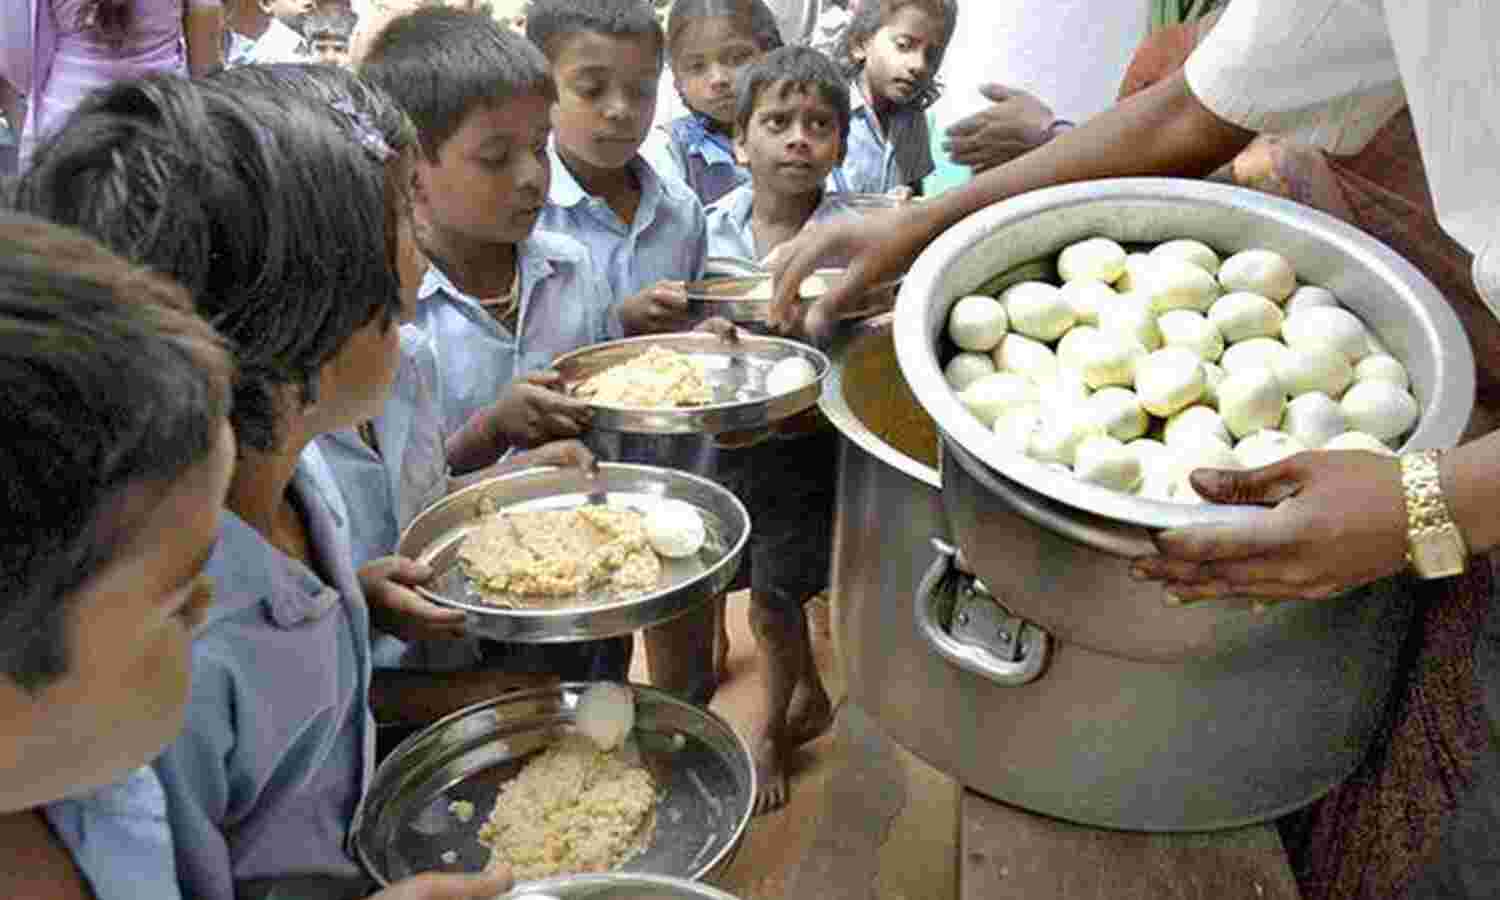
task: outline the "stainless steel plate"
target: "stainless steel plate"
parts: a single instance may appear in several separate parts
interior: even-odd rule
[[[480,872],[490,855],[476,837],[493,807],[501,785],[516,775],[532,755],[550,746],[572,728],[578,698],[587,684],[567,684],[505,696],[452,714],[401,744],[378,768],[351,827],[353,850],[361,863],[382,886],[425,871]],[[648,687],[631,685],[636,697],[636,727],[633,733],[644,763],[656,779],[660,798],[654,832],[649,847],[619,870],[698,879],[720,872],[733,859],[751,815],[756,786],[750,751],[731,727],[715,714]],[[455,800],[474,803],[474,817],[464,823],[448,809]]]
[[[817,402],[822,382],[830,369],[829,359],[816,349],[796,341],[744,334],[736,342],[727,342],[709,333],[687,332],[624,339],[590,346],[557,358],[552,366],[560,373],[565,390],[571,392],[578,383],[606,369],[626,362],[656,345],[689,355],[704,365],[715,401],[701,406],[655,409],[635,408],[589,403],[593,413],[591,426],[598,430],[647,434],[717,434],[722,432],[759,429],[807,410]],[[773,396],[766,393],[765,378],[776,362],[798,355],[812,364],[817,380],[793,392]]]
[[[671,619],[724,591],[736,572],[750,529],[748,512],[733,494],[712,481],[678,471],[642,465],[603,464],[593,479],[576,469],[537,468],[481,481],[443,499],[416,517],[402,536],[396,552],[430,565],[439,574],[419,591],[435,602],[466,611],[469,631],[496,640],[527,643],[575,642],[625,634]],[[705,523],[709,537],[699,555],[681,560],[663,559],[663,573],[655,590],[622,600],[596,594],[597,605],[547,609],[513,609],[486,604],[456,563],[458,548],[480,520],[498,511],[512,512],[575,508],[589,503],[646,510],[663,498],[679,499],[697,508]]]
[[[717,316],[739,323],[754,324],[766,322],[771,304],[774,277],[768,272],[762,271],[728,277],[709,278],[686,284],[690,313],[697,321]],[[868,292],[866,301],[842,315],[842,319],[860,319],[891,310],[894,305],[899,279],[877,285]],[[843,278],[845,269],[817,269],[811,277],[822,280],[822,285],[804,281],[802,300],[814,300]]]
[[[641,874],[612,873],[612,874],[577,876],[533,882],[504,895],[503,900],[737,900],[733,896],[708,885],[676,878]]]

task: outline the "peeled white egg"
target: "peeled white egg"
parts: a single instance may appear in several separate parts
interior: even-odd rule
[[[1152,259],[1152,264],[1146,268],[1143,283],[1134,288],[1147,296],[1153,310],[1159,314],[1175,309],[1189,309],[1201,312],[1207,311],[1219,295],[1219,286],[1212,275],[1192,263],[1176,257],[1165,256]]]
[[[1037,387],[1031,380],[1021,375],[1007,372],[997,372],[979,379],[958,394],[959,401],[987,428],[992,426],[996,418],[1012,407],[1035,404],[1037,399]]]
[[[1163,344],[1156,322],[1156,314],[1146,296],[1138,292],[1121,296],[1113,303],[1099,309],[1099,328],[1104,331],[1125,336],[1147,350],[1159,349]]]
[[[1042,417],[1037,405],[1024,405],[1012,408],[998,416],[993,425],[993,429],[1001,445],[1018,454],[1025,455],[1029,453],[1033,436],[1041,429]]]
[[[1354,377],[1359,381],[1376,380],[1388,381],[1403,389],[1408,388],[1410,384],[1408,372],[1402,363],[1388,354],[1374,354],[1361,359],[1354,370]]]
[[[1078,326],[1065,335],[1059,344],[1057,354],[1060,365],[1079,373],[1090,388],[1100,388],[1112,385],[1131,385],[1134,381],[1136,361],[1147,352],[1139,344],[1125,336],[1088,326]]]
[[[980,378],[995,372],[996,367],[990,354],[966,351],[955,355],[944,368],[945,379],[955,391],[961,391]]]
[[[1340,303],[1332,292],[1324,288],[1310,285],[1303,285],[1298,287],[1286,301],[1284,305],[1286,316],[1309,308],[1318,307],[1340,307]]]
[[[1390,355],[1390,352],[1375,333],[1366,326],[1365,332],[1366,346],[1366,356],[1373,355]]]
[[[1289,348],[1288,352],[1273,360],[1271,369],[1287,394],[1294,396],[1318,391],[1331,397],[1339,397],[1354,379],[1354,371],[1344,354],[1331,346],[1304,345]]]
[[[1201,405],[1195,405],[1182,410],[1168,419],[1163,430],[1163,439],[1167,447],[1179,447],[1191,445],[1205,438],[1214,440],[1228,447],[1232,440],[1231,435],[1221,416],[1215,409]]]
[[[1195,311],[1178,309],[1162,314],[1156,322],[1166,347],[1180,347],[1190,350],[1206,362],[1214,362],[1222,355],[1226,343],[1217,328],[1202,314]]]
[[[1259,337],[1279,337],[1284,317],[1281,308],[1267,298],[1249,292],[1234,292],[1222,296],[1215,301],[1207,314],[1208,320],[1216,326],[1226,341],[1233,343]]]
[[[1287,354],[1289,348],[1279,341],[1269,338],[1253,338],[1233,344],[1228,347],[1217,363],[1230,375],[1257,368],[1273,370],[1278,360]]]
[[[1228,291],[1248,291],[1278,302],[1289,298],[1296,288],[1295,272],[1289,262],[1277,252],[1261,249],[1252,249],[1237,253],[1224,260],[1217,274],[1219,283]]]
[[[1149,412],[1158,416],[1167,417],[1194,403],[1201,397],[1204,386],[1204,375],[1199,356],[1191,350],[1178,347],[1167,347],[1149,354],[1136,363],[1135,389],[1141,404]]]
[[[1060,289],[1044,282],[1030,281],[1013,285],[1002,294],[1001,301],[1005,307],[1011,329],[1029,337],[1043,341],[1053,341],[1060,337],[1075,324],[1076,316],[1071,306],[1062,295]]]
[[[1229,374],[1218,387],[1219,412],[1232,435],[1240,438],[1259,430],[1277,428],[1281,422],[1286,400],[1284,390],[1270,369],[1257,368]]]
[[[1063,299],[1073,308],[1076,323],[1092,325],[1099,323],[1099,309],[1114,302],[1118,297],[1115,291],[1103,282],[1092,279],[1080,279],[1067,282],[1060,289]]]
[[[1307,449],[1303,443],[1293,436],[1281,431],[1272,429],[1266,429],[1252,433],[1241,439],[1234,447],[1235,457],[1244,468],[1253,469],[1272,464]]]
[[[949,336],[962,351],[990,352],[1009,328],[1005,307],[995,298],[979,295],[970,295],[962,298],[955,303],[949,312],[948,327]]]
[[[1155,260],[1145,253],[1127,253],[1125,265],[1126,271],[1114,283],[1115,290],[1120,293],[1132,292],[1140,287],[1144,280],[1146,271],[1154,264]]]
[[[1060,366],[1053,375],[1038,382],[1038,405],[1045,409],[1081,407],[1089,398],[1091,393],[1082,373]]]
[[[1287,346],[1297,348],[1309,348],[1321,346],[1332,346],[1344,354],[1352,364],[1362,359],[1369,351],[1364,325],[1355,315],[1345,309],[1333,307],[1312,307],[1287,317],[1282,326],[1282,337]]]
[[[656,553],[667,558],[687,558],[695,555],[702,549],[707,537],[705,524],[699,511],[690,504],[680,500],[664,499],[650,506],[643,520],[643,527],[648,541]]]
[[[1057,261],[1058,274],[1066,282],[1082,279],[1093,279],[1108,283],[1113,282],[1125,272],[1126,251],[1116,242],[1107,238],[1097,237],[1072,244],[1062,250]]]
[[[1361,450],[1387,456],[1393,456],[1398,455],[1390,447],[1372,435],[1358,431],[1353,430],[1344,432],[1325,442],[1321,449],[1329,451],[1342,450]]]
[[[1226,376],[1225,370],[1216,363],[1204,362],[1202,366],[1204,374],[1204,390],[1200,402],[1205,405],[1217,408],[1218,404],[1217,386]]]
[[[1149,256],[1157,259],[1166,257],[1184,260],[1202,269],[1210,275],[1216,275],[1220,266],[1219,255],[1209,246],[1199,241],[1190,239],[1175,239],[1158,245],[1150,251]]]
[[[1077,448],[1085,439],[1102,434],[1102,430],[1080,409],[1044,410],[1041,425],[1031,436],[1029,451],[1033,458],[1046,462],[1057,463],[1069,467],[1073,465]]]
[[[1105,435],[1087,437],[1078,444],[1074,455],[1073,472],[1080,480],[1124,492],[1133,491],[1142,478],[1142,468],[1139,459],[1127,449],[1121,441]]]
[[[1123,442],[1138,438],[1146,432],[1149,426],[1149,418],[1134,391],[1119,387],[1106,387],[1091,395],[1086,402],[1090,417],[1110,436]]]
[[[1357,382],[1345,392],[1339,403],[1351,429],[1365,432],[1382,441],[1391,441],[1409,431],[1417,421],[1420,412],[1416,400],[1405,390],[1389,381],[1372,380]]]
[[[1323,446],[1331,439],[1347,430],[1347,425],[1341,408],[1337,402],[1327,395],[1319,392],[1298,395],[1288,403],[1283,417],[1282,430],[1299,440],[1305,447],[1317,449]]]
[[[634,727],[635,721],[635,700],[633,691],[627,686],[611,682],[598,682],[586,689],[578,699],[575,712],[575,724],[578,730],[603,751],[610,751],[621,745]]]
[[[765,384],[767,393],[772,396],[779,396],[792,393],[817,381],[817,371],[810,361],[800,356],[786,357],[774,364],[767,374]]]
[[[991,354],[991,358],[997,370],[1008,371],[1024,375],[1039,383],[1055,376],[1058,369],[1058,361],[1052,349],[1036,340],[1017,333],[1012,333],[1004,336]]]

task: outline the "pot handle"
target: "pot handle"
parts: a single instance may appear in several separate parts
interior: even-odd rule
[[[963,572],[957,566],[957,550],[940,540],[932,539],[937,556],[919,583],[915,596],[914,615],[917,632],[933,651],[952,665],[1003,686],[1023,686],[1041,676],[1050,652],[1050,635],[1039,626],[1013,615],[971,575]],[[955,617],[978,630],[973,641],[959,640],[948,630]],[[964,609],[959,609],[961,597],[968,599]]]

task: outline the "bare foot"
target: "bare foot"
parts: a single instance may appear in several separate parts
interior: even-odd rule
[[[806,675],[798,683],[788,710],[785,734],[787,746],[794,747],[813,741],[827,732],[832,726],[834,719],[834,706],[815,670],[809,679]]]
[[[757,784],[757,793],[754,804],[753,814],[759,816],[782,808],[788,800],[788,783],[783,759],[776,741],[767,737],[751,742],[752,756],[755,765]]]

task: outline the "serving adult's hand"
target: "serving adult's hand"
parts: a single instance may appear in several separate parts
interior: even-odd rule
[[[1395,458],[1361,451],[1317,451],[1301,453],[1267,467],[1245,471],[1199,469],[1191,475],[1193,486],[1207,501],[1272,507],[1250,525],[1213,525],[1162,532],[1155,539],[1161,555],[1135,560],[1130,571],[1135,578],[1161,581],[1168,592],[1187,601],[1226,595],[1314,599],[1325,598],[1394,573],[1406,566],[1406,515],[1399,463]]]
[[[684,283],[679,281],[662,281],[623,301],[619,308],[620,321],[626,335],[652,334],[680,330],[690,325],[689,304]]]
[[[370,900],[490,900],[513,887],[513,879],[510,871],[502,865],[502,870],[471,875],[424,873],[402,881],[371,896]]]
[[[967,166],[977,173],[1005,163],[1045,143],[1052,135],[1051,127],[1057,120],[1050,106],[1035,96],[1025,91],[991,83],[980,86],[980,92],[992,105],[963,119],[949,127],[945,133],[944,152],[956,163]]]

